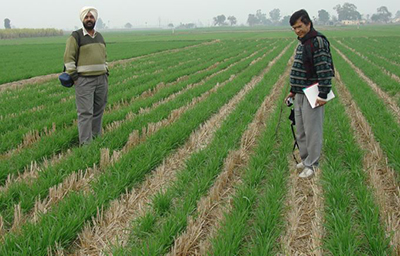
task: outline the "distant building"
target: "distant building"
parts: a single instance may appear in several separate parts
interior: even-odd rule
[[[341,23],[343,25],[362,25],[366,24],[366,20],[342,20]]]
[[[394,19],[393,18],[392,23],[400,23],[400,16],[399,18]]]

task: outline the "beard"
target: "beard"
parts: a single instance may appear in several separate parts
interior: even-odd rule
[[[83,23],[84,28],[87,30],[93,30],[95,26],[96,22],[85,22],[87,23]]]

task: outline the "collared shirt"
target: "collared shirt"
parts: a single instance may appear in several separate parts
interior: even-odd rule
[[[93,36],[89,34],[85,28],[86,27],[81,28],[83,29],[83,34],[84,36],[88,35],[93,38],[95,38],[97,31],[94,29],[93,28],[94,32]]]

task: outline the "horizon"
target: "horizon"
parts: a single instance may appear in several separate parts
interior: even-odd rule
[[[361,0],[332,2],[327,0],[322,0],[318,2],[307,0],[300,2],[292,0],[288,0],[279,6],[274,3],[265,3],[260,0],[250,0],[246,2],[230,3],[226,0],[220,0],[216,2],[205,0],[201,2],[197,1],[171,0],[167,2],[158,0],[151,0],[147,2],[128,2],[117,0],[111,2],[102,0],[97,2],[72,0],[68,5],[60,8],[61,2],[55,1],[49,3],[43,0],[32,2],[18,0],[10,2],[0,10],[0,18],[4,21],[7,17],[11,22],[11,26],[17,28],[53,28],[65,30],[70,30],[82,27],[79,17],[79,11],[84,6],[94,6],[98,9],[99,17],[109,29],[122,29],[128,22],[135,28],[158,28],[167,27],[171,22],[175,27],[181,24],[193,23],[200,27],[208,27],[213,26],[213,18],[219,15],[232,16],[237,17],[237,25],[247,25],[248,14],[255,14],[258,9],[269,18],[269,12],[275,8],[280,10],[281,19],[300,9],[306,9],[312,19],[318,16],[318,10],[326,10],[331,16],[337,16],[337,12],[332,7],[349,2],[356,6],[359,13],[365,16],[374,14],[380,6],[386,6],[393,17],[400,8],[400,1],[389,0],[365,2]]]

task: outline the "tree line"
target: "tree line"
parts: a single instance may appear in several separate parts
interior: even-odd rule
[[[20,38],[39,37],[60,36],[61,36],[65,33],[62,30],[50,28],[51,29],[10,29],[12,28],[8,29],[0,30],[0,39],[9,39]]]
[[[367,15],[364,17],[357,9],[356,5],[349,3],[345,3],[342,5],[338,4],[333,9],[337,12],[337,16],[332,15],[327,11],[323,9],[318,11],[318,17],[313,17],[314,22],[321,25],[335,24],[346,20],[355,21],[361,21],[363,18],[368,21],[378,23],[386,23],[390,22],[392,18],[392,14],[385,5],[377,8],[377,12],[372,15]],[[249,26],[266,25],[285,25],[289,24],[290,15],[282,17],[279,9],[275,8],[268,13],[268,16],[259,9],[255,14],[249,14],[246,22]],[[213,17],[213,26],[232,26],[237,24],[237,19],[233,16],[228,16],[228,19],[224,14]],[[393,18],[398,20],[400,17],[400,10],[396,12]]]

